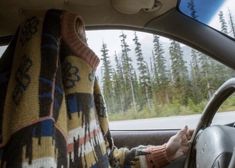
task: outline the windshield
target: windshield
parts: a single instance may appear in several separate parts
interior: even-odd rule
[[[179,10],[188,16],[192,17],[196,20],[201,22],[211,27],[216,29],[221,32],[228,35],[233,38],[235,38],[235,9],[234,0],[181,0],[179,6]]]

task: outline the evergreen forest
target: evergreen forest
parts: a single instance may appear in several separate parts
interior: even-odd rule
[[[101,88],[103,93],[110,120],[134,119],[166,116],[175,115],[185,115],[197,113],[201,113],[206,104],[217,88],[228,79],[235,75],[235,71],[214,60],[208,56],[194,49],[188,49],[190,52],[189,56],[185,56],[182,44],[173,40],[169,40],[169,46],[167,49],[163,47],[161,37],[157,35],[153,35],[152,48],[152,54],[148,56],[144,54],[142,46],[138,36],[138,32],[133,32],[133,41],[134,47],[127,44],[127,36],[124,31],[120,31],[119,37],[121,45],[121,53],[116,53],[110,56],[108,45],[104,41],[101,46],[101,61],[102,75],[98,77],[101,84]],[[233,17],[229,10],[228,17],[220,10],[218,17],[222,32],[235,37],[235,25]],[[232,96],[224,105],[222,111],[231,111],[235,106],[235,97]],[[129,53],[134,50],[134,56]],[[196,18],[196,13],[192,13]]]

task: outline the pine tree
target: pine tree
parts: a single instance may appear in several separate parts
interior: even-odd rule
[[[172,80],[174,87],[176,90],[176,94],[174,95],[178,96],[175,98],[181,102],[179,103],[186,104],[187,104],[188,99],[189,95],[189,85],[188,72],[187,68],[186,63],[183,59],[183,52],[179,43],[173,40],[170,45],[171,66]]]
[[[209,57],[202,53],[199,53],[199,57],[200,67],[201,71],[200,71],[202,75],[200,76],[202,76],[201,80],[201,84],[203,91],[201,92],[205,93],[203,95],[204,98],[209,99],[210,99],[213,93],[212,84],[213,80],[212,82],[211,71],[211,66],[210,62]]]
[[[114,97],[116,101],[115,105],[115,109],[117,112],[120,111],[123,113],[125,111],[126,107],[124,107],[125,103],[124,104],[125,98],[125,87],[123,73],[122,66],[120,60],[119,60],[117,55],[115,51],[115,56],[114,54],[115,60],[115,70],[113,70],[113,83]]]
[[[196,13],[195,5],[194,0],[189,0],[188,5],[187,3],[188,9],[189,9],[191,13],[190,14],[192,18],[196,19],[198,17]]]
[[[191,77],[192,93],[192,98],[191,98],[194,102],[195,103],[197,104],[198,103],[203,99],[203,95],[202,90],[201,88],[203,87],[201,83],[201,78],[202,78],[200,69],[200,65],[198,53],[196,50],[192,49],[191,52],[191,58],[192,56],[191,63]]]
[[[154,51],[152,51],[152,55],[153,56],[149,57],[150,67],[150,73],[151,83],[153,84],[155,80],[155,76],[156,72],[154,71],[156,70],[155,66],[156,68],[155,61],[154,62],[155,58]],[[153,88],[153,85],[152,86]]]
[[[112,103],[113,105],[112,99],[109,98],[112,97],[113,93],[112,86],[112,68],[110,60],[108,53],[107,45],[103,42],[101,50],[102,69],[102,74],[103,92],[104,96],[106,99],[107,103],[107,107],[110,112],[112,112],[112,107],[111,109]]]
[[[166,61],[164,57],[164,51],[160,42],[159,37],[160,36],[154,35],[153,42],[154,46],[153,57],[154,65],[153,63],[155,77],[156,81],[156,88],[159,95],[159,99],[162,99],[161,103],[169,103],[169,96],[167,91],[169,83],[169,73],[166,67]]]
[[[143,108],[144,104],[147,104],[150,111],[151,109],[150,99],[151,95],[151,83],[149,70],[147,64],[147,63],[144,59],[140,43],[137,35],[135,31],[134,35],[134,39],[133,40],[135,44],[135,51],[137,63],[137,67],[139,74],[139,81],[141,88],[141,92],[143,93],[144,97],[144,102],[139,102],[141,103],[140,106],[141,110]]]
[[[115,101],[115,103],[113,105],[114,112],[117,113],[121,112],[122,114],[125,111],[123,103],[123,94],[121,88],[123,86],[119,86],[123,84],[119,81],[120,77],[116,70],[114,68],[113,70],[113,75],[112,73],[113,79],[113,90],[114,92],[113,97]]]
[[[228,34],[228,29],[227,24],[224,17],[223,11],[220,11],[219,14],[219,21],[221,25],[221,31],[226,34]]]
[[[213,92],[218,89],[219,86],[223,84],[226,80],[230,78],[233,72],[233,71],[221,63],[211,58],[208,60],[210,60],[211,74],[212,86],[211,84]]]
[[[115,50],[115,56],[114,54],[115,60],[115,64],[116,68],[115,66],[117,74],[120,81],[120,83],[124,84],[124,80],[123,69],[121,61],[119,60],[117,54]]]
[[[232,14],[230,10],[228,10],[229,19],[229,23],[232,34],[235,39],[235,25],[234,20]]]
[[[129,46],[126,41],[127,36],[122,32],[121,36],[120,34],[121,42],[122,54],[121,58],[123,71],[125,86],[125,91],[126,89],[125,95],[126,93],[125,100],[126,106],[128,106],[131,102],[133,106],[135,112],[137,112],[136,102],[136,98],[134,90],[134,86],[133,81],[134,81],[135,73],[134,69],[132,65],[132,60],[130,56],[129,55],[130,50]],[[131,97],[128,96],[132,95],[131,96]],[[129,101],[132,100],[132,102]]]

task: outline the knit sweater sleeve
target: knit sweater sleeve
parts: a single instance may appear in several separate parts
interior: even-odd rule
[[[111,167],[115,168],[126,167],[140,168],[153,167],[160,168],[168,164],[169,162],[166,155],[166,146],[165,144],[160,146],[138,146],[134,148],[130,149],[126,148],[117,148],[114,144],[109,128],[109,123],[107,114],[104,100],[99,87],[97,80],[96,79],[94,86],[94,96],[96,107],[98,121],[104,136],[106,146],[108,154]]]
[[[109,157],[110,165],[115,168],[124,167],[156,167],[156,168],[164,166],[168,163],[166,155],[165,145],[159,146],[140,146],[132,149],[122,148],[117,148],[114,144],[110,133],[107,114],[105,105],[97,80],[95,80],[94,87],[94,99],[96,108],[97,120],[103,135],[105,142],[107,151]],[[68,12],[64,12],[61,18],[61,31],[62,37],[64,41],[75,55],[76,55],[90,65],[91,68],[95,71],[99,63],[99,59],[93,51],[87,46],[85,32],[85,26],[81,17],[77,14]]]

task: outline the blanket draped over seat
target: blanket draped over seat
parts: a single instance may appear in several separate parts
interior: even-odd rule
[[[135,158],[140,155],[144,155],[148,153],[144,151],[145,147],[129,150],[125,148],[116,149],[111,138],[109,130],[105,106],[95,74],[99,59],[91,49],[87,46],[84,25],[82,19],[76,14],[60,10],[49,10],[46,12],[40,12],[36,15],[28,16],[19,27],[14,37],[0,60],[0,153],[1,167],[14,168],[23,168],[27,167],[38,168],[95,167],[99,168],[114,167],[121,167],[124,165],[133,165],[140,161]],[[165,149],[159,148],[160,151]],[[167,162],[163,159],[164,164]]]
[[[1,166],[10,167],[24,167],[33,163],[34,167],[63,167],[67,167],[69,161],[71,165],[82,162],[78,161],[85,150],[89,157],[85,158],[84,163],[89,167],[95,162],[105,160],[106,154],[105,146],[100,127],[96,122],[95,117],[105,121],[104,108],[102,98],[95,80],[94,74],[99,61],[97,57],[87,46],[85,40],[83,24],[81,18],[74,14],[55,10],[50,10],[44,14],[27,18],[20,27],[16,35],[4,55],[1,61],[1,78],[0,85],[1,91],[0,112],[1,125],[0,129],[1,153]],[[78,27],[80,32],[74,31],[74,23]],[[69,159],[67,159],[67,153],[69,153]]]

